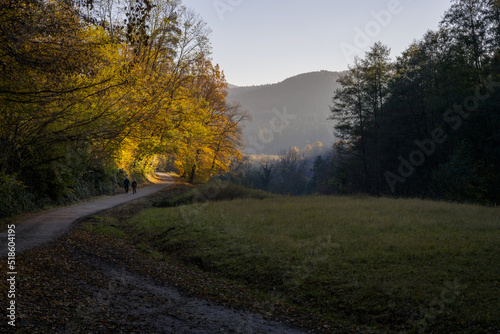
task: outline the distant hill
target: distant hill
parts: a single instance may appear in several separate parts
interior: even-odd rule
[[[277,154],[281,150],[296,146],[301,150],[308,145],[312,145],[319,140],[327,148],[334,141],[333,130],[333,122],[328,119],[330,112],[329,108],[336,89],[341,86],[336,82],[341,73],[337,72],[322,71],[298,75],[276,84],[247,87],[229,86],[228,102],[239,102],[251,115],[254,121],[248,122],[244,130],[245,139],[247,143],[247,154]]]

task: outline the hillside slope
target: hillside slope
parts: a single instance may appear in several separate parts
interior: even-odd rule
[[[342,73],[336,72],[321,71],[298,75],[276,84],[247,87],[233,87],[229,89],[228,102],[240,102],[242,107],[251,114],[253,121],[248,123],[243,131],[247,142],[247,153],[254,154],[277,154],[281,150],[295,146],[301,149],[319,140],[328,147],[334,140],[333,131],[333,122],[327,119],[330,115],[329,107],[336,89],[341,86],[336,81]]]

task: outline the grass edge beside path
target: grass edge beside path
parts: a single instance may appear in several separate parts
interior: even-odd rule
[[[386,304],[376,312],[390,323],[353,323],[350,318],[338,323],[324,319],[320,314],[309,314],[284,298],[279,286],[273,287],[266,280],[266,270],[276,277],[272,261],[256,248],[245,248],[248,260],[262,259],[266,260],[241,265],[230,262],[239,259],[243,252],[225,254],[221,257],[222,263],[217,264],[212,259],[217,256],[217,250],[200,254],[196,252],[197,246],[202,252],[207,244],[217,245],[217,231],[224,231],[222,221],[229,218],[231,212],[228,208],[248,201],[257,203],[256,215],[265,203],[285,203],[295,198],[255,194],[244,200],[239,199],[229,202],[214,202],[182,207],[186,209],[197,208],[183,212],[205,220],[194,220],[194,229],[187,227],[184,218],[176,222],[176,226],[166,226],[155,229],[153,236],[138,231],[137,219],[146,221],[158,219],[158,212],[181,212],[179,207],[163,209],[153,206],[172,205],[186,200],[186,191],[193,191],[190,185],[180,183],[170,188],[150,196],[92,216],[79,223],[73,232],[47,247],[29,252],[24,258],[31,261],[21,277],[20,292],[31,290],[21,298],[32,308],[23,310],[21,321],[51,325],[67,317],[74,317],[75,307],[72,303],[86,295],[84,290],[78,294],[74,291],[78,281],[61,286],[58,281],[64,282],[77,274],[60,258],[70,256],[75,248],[105,260],[125,263],[129,269],[168,283],[192,295],[201,297],[231,307],[251,310],[264,316],[306,327],[319,333],[410,333],[411,329],[401,322],[391,323],[391,318],[384,315]],[[436,333],[446,333],[446,328],[439,327],[443,318],[449,320],[455,310],[453,302],[468,303],[467,294],[463,292],[463,282],[446,275],[447,279],[437,284],[418,312],[428,311],[428,317],[419,313],[410,319],[413,324],[420,320]],[[330,247],[336,252],[341,251],[343,243],[325,235],[313,240],[307,256],[291,267],[298,273],[295,277],[281,274],[277,276],[294,290],[314,284],[314,266],[322,267],[325,261],[322,252]],[[477,323],[457,323],[453,329],[456,333],[495,333],[494,328],[482,327],[473,328]],[[59,303],[62,299],[67,306],[59,305],[57,309],[59,316],[46,319],[48,314],[55,311],[49,307],[51,298]],[[250,280],[242,280],[238,273],[230,273],[235,268],[249,270]],[[367,199],[331,197],[330,200],[342,200],[363,201]],[[441,297],[443,290],[446,301],[446,308],[441,314],[439,308],[443,301]],[[372,263],[365,263],[371,272],[384,271],[381,267],[373,268]],[[238,210],[238,220],[245,219],[245,210]],[[54,271],[58,278],[51,281],[47,271]],[[228,196],[233,198],[241,190],[233,189]],[[54,284],[53,295],[43,289]],[[303,213],[314,215],[313,207]],[[374,290],[372,297],[384,290]],[[101,319],[102,326],[106,325],[106,319]],[[219,265],[228,269],[221,272]],[[81,277],[92,275],[84,272]],[[226,253],[227,247],[219,250]],[[357,309],[362,314],[367,310]],[[457,291],[460,296],[452,297]],[[45,293],[42,299],[38,293]],[[307,244],[307,234],[303,241]],[[232,247],[235,242],[226,244]],[[260,283],[255,285],[256,277]],[[171,227],[176,228],[165,233]]]
[[[248,199],[143,211],[134,217],[125,231],[141,242],[141,246],[157,257],[179,262],[192,267],[257,289],[256,298],[260,299],[272,313],[280,313],[279,309],[302,319],[315,319],[307,324],[312,328],[318,323],[327,333],[337,327],[358,330],[363,327],[384,332],[419,332],[496,333],[500,328],[500,296],[496,293],[500,285],[500,210],[496,208],[412,199],[403,200],[363,197],[291,197],[275,196],[266,200]]]

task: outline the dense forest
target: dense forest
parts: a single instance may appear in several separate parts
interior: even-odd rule
[[[126,1],[88,0],[0,0],[0,185],[0,218],[24,211],[58,203],[63,203],[114,191],[126,175],[137,177],[148,174],[160,165],[174,165],[187,180],[203,182],[219,172],[228,170],[231,160],[240,157],[239,146],[243,143],[240,125],[247,117],[238,106],[226,104],[227,84],[220,68],[212,63],[210,56],[209,29],[196,14],[182,6],[179,0],[148,0]]]
[[[236,173],[239,182],[265,189],[273,189],[277,192],[294,194],[310,192],[328,194],[364,193],[378,196],[421,197],[449,200],[496,204],[500,203],[500,2],[496,0],[454,0],[450,8],[444,15],[438,31],[428,31],[422,39],[414,42],[395,60],[390,60],[390,48],[378,42],[361,58],[357,58],[346,73],[338,80],[342,87],[332,94],[331,119],[335,121],[335,134],[338,139],[329,155],[317,156],[312,165],[312,176],[307,180],[308,165],[311,161],[293,150],[285,151],[274,161],[266,161],[254,168],[242,163]]]
[[[337,82],[342,86],[332,94],[330,115],[337,140],[328,154],[305,156],[296,149],[284,150],[277,158],[251,162],[239,153],[244,144],[241,127],[248,117],[238,104],[228,104],[226,100],[228,88],[223,72],[210,58],[209,30],[199,16],[184,7],[179,0],[146,0],[126,1],[90,0],[0,0],[0,218],[33,209],[113,192],[127,174],[138,178],[159,168],[174,167],[189,182],[204,182],[216,175],[228,173],[235,182],[280,193],[297,194],[311,193],[332,194],[366,193],[371,195],[410,196],[484,203],[500,203],[500,4],[498,0],[455,0],[443,17],[439,30],[428,32],[394,60],[390,59],[390,48],[377,42],[363,58],[357,58]]]

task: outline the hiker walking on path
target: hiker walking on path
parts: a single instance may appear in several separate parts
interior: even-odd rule
[[[137,182],[134,180],[131,185],[132,186],[133,194],[136,194],[137,190],[136,192],[137,186]]]
[[[93,200],[65,207],[48,210],[20,222],[16,226],[16,235],[22,235],[23,237],[16,240],[16,253],[20,253],[37,246],[43,245],[64,235],[70,231],[80,219],[117,206],[132,200],[145,197],[161,190],[174,184],[175,180],[170,176],[164,173],[157,173],[158,178],[153,181],[154,185],[141,187],[141,193],[132,197],[120,195],[116,196],[100,197]],[[4,228],[0,228],[0,258],[8,253],[8,243],[3,241],[8,239],[8,233]]]
[[[125,178],[124,183],[125,192],[128,193],[130,185],[130,180],[127,178]]]

